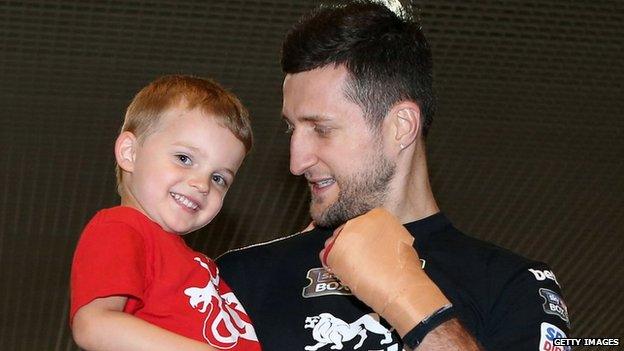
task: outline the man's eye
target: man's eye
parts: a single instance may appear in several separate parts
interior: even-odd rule
[[[329,134],[331,130],[330,128],[323,126],[316,125],[314,128],[314,130],[317,134],[321,136],[325,136]]]
[[[218,174],[216,174],[212,176],[212,180],[216,183],[221,186],[227,186],[227,182],[225,178],[222,176]]]
[[[192,163],[192,161],[190,157],[186,155],[182,154],[178,155],[176,155],[176,156],[181,163],[185,165],[191,165]]]
[[[286,128],[284,132],[284,133],[288,134],[292,134],[294,130],[294,127],[290,124],[286,124]]]
[[[289,121],[284,118],[282,120],[284,123],[286,127],[287,128],[283,131],[287,134],[292,134],[292,133],[294,130],[294,126]]]

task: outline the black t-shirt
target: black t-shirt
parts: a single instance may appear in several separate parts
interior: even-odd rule
[[[401,340],[386,322],[356,298],[332,276],[321,267],[318,254],[332,231],[321,229],[314,230],[229,252],[217,259],[221,275],[230,286],[250,316],[264,350],[354,350],[371,351],[375,350],[396,351],[401,350]],[[460,320],[487,350],[567,350],[553,345],[553,338],[568,336],[569,324],[567,310],[556,278],[545,264],[529,260],[497,246],[467,236],[455,229],[442,213],[404,225],[415,238],[415,246],[425,271],[454,305]]]

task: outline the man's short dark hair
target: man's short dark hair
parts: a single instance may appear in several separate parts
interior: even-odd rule
[[[345,95],[362,108],[371,126],[378,127],[389,110],[395,104],[401,101],[410,100],[415,102],[420,106],[422,117],[422,132],[425,137],[432,122],[435,106],[435,99],[432,86],[432,60],[431,51],[418,22],[410,16],[399,16],[382,4],[369,1],[357,1],[340,5],[322,6],[304,17],[287,33],[282,49],[282,70],[288,74],[303,72],[331,64],[345,65],[351,76],[345,87]]]

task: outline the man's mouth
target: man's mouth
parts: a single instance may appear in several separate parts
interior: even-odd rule
[[[316,185],[321,188],[328,186],[336,182],[335,181],[333,178],[332,178],[328,178],[330,179],[327,179],[316,182]]]
[[[333,178],[326,178],[318,180],[315,181],[309,180],[309,184],[310,184],[313,190],[321,190],[330,186],[334,184],[337,181]]]
[[[170,194],[176,202],[192,211],[196,211],[200,208],[199,204],[190,199],[183,195],[176,193],[170,192]]]

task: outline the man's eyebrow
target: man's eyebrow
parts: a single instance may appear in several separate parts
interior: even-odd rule
[[[324,121],[329,119],[330,118],[325,116],[319,115],[311,115],[307,116],[297,117],[296,119],[301,121],[304,122],[313,122]],[[286,115],[282,114],[282,120],[283,120],[288,123],[292,123],[292,122],[291,118],[287,117]]]

